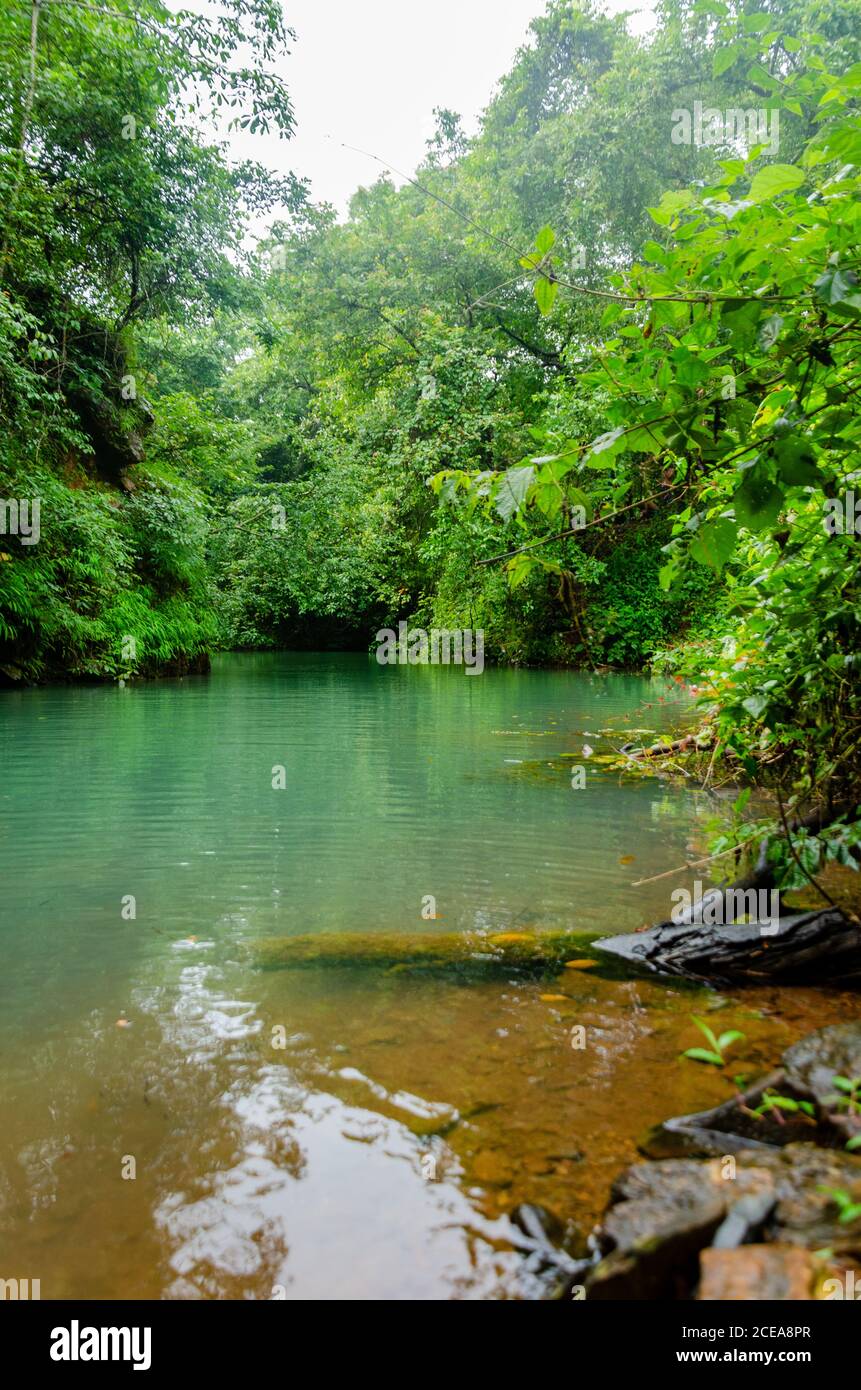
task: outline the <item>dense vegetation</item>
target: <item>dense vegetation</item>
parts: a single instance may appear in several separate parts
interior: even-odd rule
[[[404,183],[383,174],[354,196],[348,219],[310,202],[298,181],[235,165],[201,133],[200,116],[213,106],[289,137],[294,113],[272,66],[289,39],[276,0],[226,0],[217,20],[170,13],[154,0],[108,4],[11,4],[0,21],[2,247],[0,253],[0,495],[42,499],[39,544],[8,537],[0,557],[0,665],[9,680],[141,673],[199,665],[214,646],[367,646],[377,628],[406,617],[424,626],[482,627],[493,659],[634,667],[657,661],[707,684],[702,742],[712,762],[775,784],[783,817],[821,807],[827,835],[800,832],[777,848],[789,877],[814,872],[823,853],[853,863],[859,734],[857,538],[853,523],[827,526],[827,499],[850,499],[859,443],[858,167],[861,10],[856,0],[665,0],[650,38],[638,39],[588,0],[551,0],[468,140],[455,113],[441,109],[423,165]],[[242,249],[245,213],[274,209],[272,232],[251,256]],[[705,114],[705,140],[684,126]],[[723,118],[758,111],[756,125]]]

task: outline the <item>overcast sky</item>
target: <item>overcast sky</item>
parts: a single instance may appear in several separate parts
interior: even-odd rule
[[[410,174],[424,155],[426,141],[434,131],[433,107],[448,107],[461,114],[470,133],[527,32],[530,19],[544,12],[544,0],[282,0],[285,17],[298,36],[283,72],[295,108],[298,130],[289,142],[235,132],[229,140],[235,157],[253,157],[278,172],[291,171],[310,178],[313,200],[333,202],[342,214],[354,189],[374,181],[382,171],[377,163],[343,148],[341,142],[360,147]],[[641,30],[648,22],[649,0],[607,0],[608,11],[639,10],[631,26]]]

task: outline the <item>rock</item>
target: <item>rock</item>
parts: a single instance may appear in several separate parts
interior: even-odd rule
[[[816,1103],[820,1117],[835,1142],[841,1145],[861,1131],[861,1116],[849,1113],[848,1107],[841,1109],[833,1099],[839,1092],[834,1083],[835,1075],[853,1079],[861,1077],[861,1022],[848,1022],[818,1030],[804,1037],[785,1052],[782,1059],[788,1087],[795,1093],[809,1097]]]
[[[770,1265],[770,1292],[759,1297],[797,1297],[798,1293],[774,1292],[777,1288],[797,1289],[802,1267],[807,1271],[811,1253],[828,1247],[838,1259],[861,1260],[861,1218],[842,1224],[836,1193],[847,1193],[851,1200],[861,1201],[861,1157],[796,1142],[783,1149],[759,1149],[739,1152],[731,1168],[725,1162],[672,1159],[630,1167],[615,1182],[609,1207],[593,1239],[603,1257],[586,1278],[587,1299],[657,1299],[694,1297],[700,1275],[700,1253],[711,1248],[720,1256],[741,1256],[752,1248],[736,1242],[753,1239],[759,1244],[794,1247],[804,1259]],[[731,1268],[740,1283],[750,1277],[741,1258],[710,1263],[705,1297],[731,1296],[709,1293]],[[757,1277],[764,1278],[764,1264]]]
[[[767,928],[756,922],[714,926],[702,922],[664,923],[641,932],[604,938],[594,942],[592,948],[652,971],[715,983],[739,982],[760,983],[799,981],[808,984],[822,980],[861,981],[861,932],[838,909],[795,913],[779,918]]]
[[[586,1279],[587,1299],[648,1299],[682,1297],[697,1280],[699,1250],[708,1245],[726,1214],[726,1198],[713,1183],[703,1181],[702,1164],[672,1160],[625,1170],[613,1188],[613,1201],[595,1238],[600,1249],[608,1252]]]
[[[528,1255],[526,1267],[536,1273],[546,1270],[554,1270],[562,1281],[557,1287],[555,1297],[571,1297],[571,1288],[582,1279],[592,1262],[587,1254],[586,1245],[579,1232],[566,1228],[556,1215],[539,1205],[524,1203],[514,1208],[510,1214],[510,1219],[517,1232],[511,1236],[511,1244]]]
[[[735,1249],[705,1249],[700,1256],[701,1278],[697,1298],[702,1301],[757,1301],[810,1300],[814,1274],[813,1260],[807,1251],[784,1245],[750,1245]]]
[[[861,1023],[851,1022],[814,1031],[784,1052],[781,1067],[731,1099],[710,1110],[673,1118],[654,1128],[641,1143],[642,1151],[651,1157],[665,1157],[677,1154],[719,1155],[753,1147],[783,1147],[794,1142],[813,1141],[827,1147],[845,1148],[846,1140],[861,1131],[861,1117],[838,1107],[835,1097],[840,1094],[834,1084],[834,1076],[861,1077]],[[756,1115],[768,1093],[812,1107],[814,1114],[784,1109]]]

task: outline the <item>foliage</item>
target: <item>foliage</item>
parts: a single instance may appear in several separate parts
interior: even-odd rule
[[[686,188],[672,188],[649,208],[656,231],[629,268],[607,276],[600,338],[577,384],[602,393],[604,426],[592,439],[575,436],[496,474],[447,470],[433,480],[527,532],[606,526],[624,497],[664,506],[675,514],[659,580],[667,593],[698,572],[720,578],[723,631],[709,653],[697,648],[688,670],[707,679],[706,711],[721,749],[748,773],[773,781],[781,796],[780,836],[771,849],[786,886],[799,870],[806,881],[830,852],[854,868],[857,837],[859,591],[855,522],[829,524],[852,493],[861,436],[857,359],[861,312],[858,265],[861,63],[836,14],[820,33],[798,31],[794,10],[756,12],[702,2],[683,15],[694,36],[705,21],[712,31],[714,76],[743,71],[766,105],[793,120],[779,160],[766,161],[772,151],[731,138],[709,176]],[[536,285],[539,310],[548,315],[585,291],[557,270],[553,229],[547,228],[521,263]],[[506,566],[513,587],[538,570],[561,572],[551,547],[528,539],[510,550]],[[832,832],[824,838],[786,835],[786,813],[823,804]],[[569,519],[579,505],[588,519]]]
[[[83,4],[76,0],[53,0],[47,5],[10,4],[0,14],[0,487],[6,499],[40,499],[41,539],[29,548],[5,535],[0,575],[0,660],[7,677],[106,676],[186,666],[206,653],[215,636],[211,588],[206,571],[207,501],[190,483],[214,494],[247,478],[253,458],[241,426],[207,419],[204,401],[179,394],[161,405],[151,467],[140,469],[154,416],[145,396],[133,328],[145,319],[199,326],[237,295],[240,242],[247,212],[302,202],[303,187],[246,163],[236,167],[195,128],[196,115],[212,103],[245,124],[290,135],[293,119],[287,91],[269,69],[288,38],[276,0],[227,0],[215,17],[171,12],[156,0]]]
[[[734,1042],[743,1040],[745,1036],[742,1032],[734,1029],[725,1031],[718,1037],[703,1019],[692,1015],[692,1020],[707,1040],[710,1046],[706,1049],[698,1047],[687,1049],[682,1055],[687,1058],[720,1067],[724,1066],[726,1062],[724,1054],[727,1048]]]

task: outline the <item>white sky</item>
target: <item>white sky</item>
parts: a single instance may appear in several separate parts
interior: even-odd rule
[[[500,77],[507,71],[516,50],[526,38],[529,20],[545,11],[543,0],[392,0],[282,0],[286,21],[298,34],[282,70],[295,110],[298,129],[290,142],[234,131],[229,138],[233,156],[254,158],[275,171],[310,177],[312,199],[332,202],[342,214],[356,187],[373,182],[383,170],[374,161],[342,148],[340,141],[365,149],[410,174],[425,154],[425,142],[434,131],[433,107],[447,107],[460,113],[470,134]],[[638,11],[630,26],[640,32],[649,25],[650,0],[605,0],[608,11]]]

